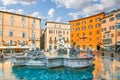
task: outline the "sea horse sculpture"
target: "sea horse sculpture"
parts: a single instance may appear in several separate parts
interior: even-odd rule
[[[78,57],[76,56],[80,53],[80,49],[79,46],[76,46],[76,49],[74,48],[76,43],[74,42],[73,42],[70,50],[69,57]]]

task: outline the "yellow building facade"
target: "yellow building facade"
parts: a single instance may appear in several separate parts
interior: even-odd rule
[[[19,52],[23,51],[27,49],[29,49],[29,48],[33,42],[34,43],[36,44],[36,47],[40,48],[40,24],[41,20],[38,18],[33,17],[25,15],[17,14],[9,12],[1,11],[0,12],[0,49],[1,51],[4,50],[8,52],[10,52],[10,50],[17,52]]]
[[[101,40],[102,34],[101,35],[102,31],[101,24],[101,19],[104,18],[104,13],[101,13],[91,16],[83,18],[77,20],[73,20],[69,21],[71,30],[71,34],[70,38],[71,40],[70,42],[71,46],[73,42],[75,42],[77,47],[77,45],[79,46],[81,50],[87,50],[87,48],[91,49],[92,50],[100,50],[102,43],[102,38]]]
[[[45,27],[45,42],[44,40],[45,44],[45,50],[48,51],[56,51],[58,48],[59,43],[58,45],[58,43],[59,35],[60,33],[64,40],[64,46],[66,47],[70,47],[70,25],[66,23],[55,22],[47,21],[45,25],[46,29]]]
[[[105,17],[101,20],[102,22],[102,38],[103,48],[109,50],[112,48],[116,50],[117,50],[118,47],[120,47],[120,10],[118,9],[119,10],[115,10],[111,12],[107,13],[107,15],[105,15]]]

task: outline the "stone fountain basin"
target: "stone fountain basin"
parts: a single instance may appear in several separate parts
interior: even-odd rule
[[[58,57],[55,57],[51,58],[47,58],[47,65],[46,66],[50,68],[61,67],[62,66],[63,67],[76,68],[83,68],[88,67],[92,65],[93,65],[93,57],[88,57],[84,58],[86,57],[82,58],[78,58],[74,57],[68,58]]]

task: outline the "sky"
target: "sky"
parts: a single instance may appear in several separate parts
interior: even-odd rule
[[[44,27],[44,22],[49,21],[60,22],[67,23],[71,20],[79,19],[85,17],[89,16],[102,12],[109,12],[113,10],[118,9],[120,8],[120,0],[0,0],[0,10],[2,10],[10,12],[22,14],[27,15],[32,15],[30,16],[41,18],[42,23],[41,26]]]

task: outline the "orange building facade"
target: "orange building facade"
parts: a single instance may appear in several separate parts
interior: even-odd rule
[[[118,49],[116,48],[120,47],[120,10],[116,10],[111,12],[110,12],[106,14],[104,18],[100,21],[102,21],[102,38],[103,48],[109,50],[112,48]]]
[[[10,52],[11,52],[12,49],[12,52],[19,52],[29,49],[29,48],[33,42],[34,43],[36,44],[36,47],[40,48],[40,21],[42,21],[38,18],[33,17],[19,14],[12,13],[10,12],[0,11],[0,51],[5,50],[3,51]]]
[[[69,21],[71,30],[71,38],[70,36],[71,40],[70,42],[71,46],[73,42],[75,42],[77,47],[77,45],[79,46],[81,50],[87,50],[87,48],[91,49],[92,50],[100,50],[102,43],[102,38],[101,40],[102,36],[102,32],[101,23],[101,19],[104,18],[104,13],[101,13],[91,16],[76,20],[73,20]]]

